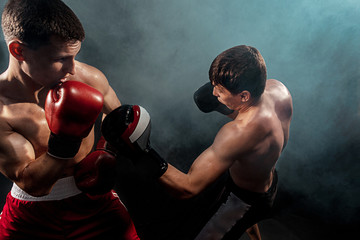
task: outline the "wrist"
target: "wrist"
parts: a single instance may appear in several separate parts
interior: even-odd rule
[[[168,168],[168,164],[154,149],[150,148],[151,149],[146,149],[147,154],[155,161],[158,167],[157,166],[157,171],[155,175],[158,179],[159,178],[166,172]]]
[[[77,153],[79,150],[82,140],[82,138],[80,138],[65,136],[57,135],[51,132],[48,143],[48,154],[56,158],[68,159],[72,159]]]

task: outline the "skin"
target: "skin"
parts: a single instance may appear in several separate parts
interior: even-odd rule
[[[217,97],[220,102],[236,112],[233,116],[233,121],[226,124],[220,129],[215,138],[212,145],[197,157],[190,168],[187,174],[183,173],[171,165],[160,180],[177,198],[191,198],[199,193],[229,169],[230,174],[234,181],[239,187],[255,192],[266,192],[271,185],[273,177],[273,172],[277,161],[288,140],[289,134],[290,122],[292,114],[292,101],[290,93],[282,83],[276,80],[272,79],[267,81],[265,91],[259,99],[253,99],[248,91],[244,91],[238,94],[232,94],[226,89],[219,85],[215,86],[213,95]]]
[[[281,82],[271,79],[266,82],[265,91],[259,99],[253,99],[247,90],[237,94],[230,93],[227,89],[220,85],[214,86],[213,95],[217,97],[219,101],[224,104],[229,108],[235,110],[229,117],[233,120],[222,127],[217,134],[211,146],[209,147],[197,157],[187,173],[183,173],[170,164],[167,170],[160,180],[170,192],[176,197],[182,199],[190,198],[198,194],[211,184],[226,171],[229,170],[231,176],[236,185],[244,189],[261,193],[266,192],[272,184],[275,165],[287,143],[289,136],[289,131],[293,108],[291,95],[286,87]],[[261,239],[259,229],[257,223],[247,230],[248,235],[252,240]]]
[[[29,194],[36,196],[42,196],[48,194],[56,181],[60,178],[73,175],[74,165],[80,161],[90,152],[94,142],[94,130],[83,140],[78,153],[73,159],[68,160],[58,159],[47,154],[47,147],[50,131],[45,118],[44,109],[44,104],[47,93],[51,87],[61,82],[72,80],[83,82],[99,90],[104,96],[103,114],[106,114],[120,105],[120,102],[103,73],[97,69],[84,63],[78,62],[75,58],[81,48],[81,41],[75,41],[65,42],[55,37],[51,37],[50,44],[42,46],[35,50],[29,48],[18,39],[14,39],[8,42],[9,58],[9,64],[7,70],[0,75],[0,171],[7,177]]]
[[[247,235],[248,235],[251,240],[261,240],[260,230],[259,229],[258,224],[256,224],[246,230]]]
[[[272,181],[274,168],[277,161],[288,140],[289,136],[290,121],[292,114],[292,101],[290,93],[282,83],[276,80],[272,79],[267,81],[265,91],[260,99],[253,99],[248,91],[244,91],[238,94],[232,94],[226,89],[219,85],[215,86],[213,95],[217,97],[220,102],[236,112],[233,116],[233,120],[222,127],[217,134],[212,145],[203,152],[196,158],[187,174],[181,172],[171,165],[160,180],[173,194],[179,198],[189,198],[195,196],[218,178],[222,174],[229,169],[230,174],[234,181],[239,187],[255,192],[266,192],[271,185]]]

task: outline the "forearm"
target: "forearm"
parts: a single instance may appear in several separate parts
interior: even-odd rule
[[[168,168],[166,172],[159,178],[159,180],[168,191],[170,194],[177,198],[182,199],[188,199],[193,197],[199,193],[199,189],[198,189],[193,185],[191,180],[191,176],[180,171],[170,164],[168,164]]]
[[[41,196],[49,194],[53,185],[64,173],[64,171],[68,165],[69,160],[61,159],[52,157],[47,154],[43,154],[43,155],[36,159],[27,163],[24,167],[20,170],[15,182],[19,187],[29,194],[33,196]]]

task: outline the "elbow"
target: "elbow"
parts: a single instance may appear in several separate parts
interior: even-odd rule
[[[25,167],[18,175],[13,181],[17,184],[17,186],[21,189],[26,193],[34,197],[41,197],[50,194],[52,187],[53,183],[52,185],[50,181],[45,181],[42,179],[38,179],[31,171],[27,171],[28,167]]]
[[[187,200],[192,198],[196,196],[196,194],[190,193],[184,193],[176,197],[179,199],[182,200]]]
[[[169,164],[169,167],[165,174],[160,177],[160,181],[164,186],[168,193],[172,196],[177,199],[190,199],[194,197],[199,194],[202,189],[201,184],[199,184],[199,181],[194,181],[191,175],[182,173],[181,172],[177,170]]]
[[[199,191],[195,190],[196,189],[186,188],[188,189],[183,189],[180,191],[175,192],[174,195],[177,198],[183,200],[185,200],[193,198],[199,194]]]
[[[51,192],[52,186],[47,184],[42,184],[30,177],[26,177],[25,175],[21,175],[23,176],[14,181],[18,187],[26,193],[34,197],[41,197],[47,195]]]

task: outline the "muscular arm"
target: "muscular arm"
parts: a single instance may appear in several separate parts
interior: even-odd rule
[[[48,194],[51,190],[52,186],[55,182],[62,174],[69,161],[54,158],[45,153],[35,159],[35,154],[33,146],[28,140],[18,133],[10,131],[6,133],[2,132],[0,140],[0,168],[2,173],[17,184],[21,188],[28,193],[34,196],[40,196]]]
[[[227,168],[226,164],[222,163],[220,159],[217,159],[216,154],[211,146],[202,153],[194,162],[191,167],[188,173],[186,174],[180,171],[173,166],[169,164],[168,169],[165,173],[159,180],[164,184],[171,194],[179,198],[190,198],[196,195],[203,190],[226,170]]]
[[[235,147],[234,143],[241,144],[238,131],[236,131],[236,125],[232,122],[225,125],[218,133],[212,145],[197,157],[190,168],[189,172],[186,174],[180,171],[170,164],[165,174],[159,179],[173,195],[178,198],[190,198],[196,195],[202,191],[224,173],[228,169],[229,169],[239,154],[244,150],[240,147]]]
[[[121,105],[120,101],[117,96],[114,90],[110,85],[105,75],[101,71],[96,68],[81,62],[77,62],[77,66],[78,66],[76,70],[78,75],[75,80],[82,81],[87,84],[94,87],[102,93],[104,97],[103,113],[107,114],[113,110]]]

